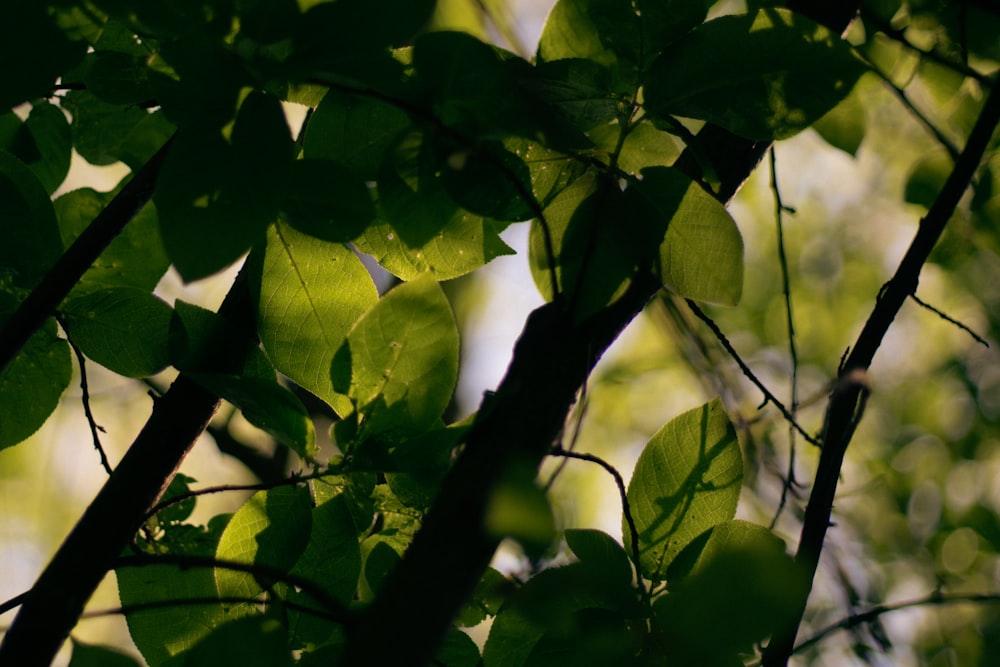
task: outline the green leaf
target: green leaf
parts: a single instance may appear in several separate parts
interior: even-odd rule
[[[132,611],[126,614],[129,630],[133,641],[150,667],[158,667],[174,656],[188,649],[208,633],[226,620],[221,604],[183,604],[183,600],[213,598],[217,596],[213,571],[209,568],[196,568],[184,569],[171,565],[153,565],[145,564],[139,567],[119,567],[115,572],[122,606],[126,608],[147,603],[160,603],[176,600],[179,604],[139,611]],[[181,552],[194,555],[213,556],[220,531],[214,518],[209,530],[199,530],[183,524],[177,528],[193,529],[193,537],[179,546],[163,541],[157,543],[157,549],[168,552]]]
[[[201,135],[188,132],[179,134],[172,147],[161,172],[153,199],[157,209],[163,243],[174,265],[185,281],[198,280],[219,271],[234,262],[263,237],[268,224],[273,221],[272,211],[258,209],[242,196],[241,169],[231,148],[218,134],[208,133]],[[212,241],[206,243],[206,234]]]
[[[379,221],[369,226],[356,243],[358,249],[371,255],[387,270],[405,280],[411,280],[424,273],[440,281],[466,274],[498,256],[514,253],[499,237],[501,226],[459,208],[433,175],[433,163],[423,145],[421,135],[413,134],[401,141],[381,169],[378,188],[378,207]]]
[[[169,343],[171,363],[180,371],[191,374],[225,374],[272,381],[276,378],[274,368],[259,347],[256,338],[250,333],[214,312],[178,299],[175,303]]]
[[[50,318],[29,340],[7,367],[0,374],[0,450],[17,444],[35,433],[55,409],[63,392],[69,384],[72,371],[70,351],[66,341],[58,337],[55,322]],[[15,299],[0,289],[0,324],[6,321],[17,307]]]
[[[330,376],[330,364],[354,322],[378,300],[376,289],[367,271],[353,252],[341,244],[330,243],[302,234],[281,222],[268,229],[266,249],[254,261],[255,279],[250,280],[257,304],[259,337],[275,368],[301,386],[330,404],[340,415],[348,414],[352,409],[347,397],[335,392]]]
[[[852,54],[849,46],[833,33],[804,17],[782,9],[768,9],[746,16],[725,16],[705,23],[664,50],[651,67],[645,89],[645,109],[654,116],[676,115],[707,120],[746,138],[760,140],[785,139],[806,128],[846,97],[864,69]]]
[[[489,617],[496,615],[500,609],[507,591],[513,589],[513,584],[494,568],[488,567],[484,572],[470,598],[454,621],[458,627],[474,627]]]
[[[630,664],[637,649],[635,636],[630,636],[626,626],[626,618],[636,613],[634,596],[623,597],[620,590],[612,591],[593,578],[593,571],[581,562],[544,571],[531,578],[501,609],[495,618],[483,651],[483,664],[487,667],[503,667],[521,665],[608,664]],[[569,663],[561,661],[566,657],[577,658]]]
[[[361,556],[358,538],[358,529],[354,521],[347,492],[341,492],[318,504],[312,511],[312,528],[306,548],[292,569],[292,573],[312,582],[332,597],[347,605],[354,598],[361,570]],[[297,621],[290,623],[298,642],[317,643],[327,638],[333,630],[333,623],[307,614],[299,614]],[[323,605],[307,593],[299,591],[289,594],[289,600],[309,607],[322,609]]]
[[[5,63],[5,74],[3,91],[0,95],[0,109],[8,109],[30,99],[48,96],[56,79],[68,69],[74,66],[84,55],[86,43],[70,41],[62,30],[56,27],[48,11],[49,5],[30,2],[17,2],[5,7],[4,19],[0,32],[0,62]]]
[[[314,426],[307,410],[296,396],[277,382],[272,376],[270,380],[234,375],[192,373],[191,378],[239,408],[246,420],[267,433],[280,443],[290,447],[303,458],[311,461],[318,453]]]
[[[515,155],[504,149],[500,142],[484,142],[471,151],[451,141],[439,140],[435,148],[440,160],[439,179],[444,188],[459,205],[473,213],[502,221],[516,221],[527,220],[534,216],[535,203],[532,199],[529,171],[524,163]]]
[[[142,52],[142,48],[136,48],[132,53],[107,50],[100,50],[89,53],[84,60],[82,70],[84,83],[88,91],[105,103],[117,105],[137,105],[155,98],[149,82],[149,70],[147,66],[150,54]]]
[[[281,207],[285,218],[293,227],[306,234],[331,242],[349,242],[360,236],[375,217],[375,208],[370,191],[363,181],[334,160],[308,158],[292,162],[287,168],[287,186],[284,200]]]
[[[309,120],[303,144],[304,157],[335,160],[359,178],[370,181],[376,179],[383,156],[395,143],[398,136],[411,124],[408,116],[401,110],[384,102],[367,97],[353,96],[330,89],[324,97]]]
[[[632,184],[626,193],[632,203],[632,216],[649,221],[646,227],[647,242],[653,242],[653,237],[659,234],[665,220],[667,223],[666,233],[659,245],[659,270],[664,284],[679,295],[696,300],[734,305],[741,299],[743,280],[743,244],[739,229],[723,205],[678,171],[662,167],[653,167],[642,170],[641,180]]]
[[[447,406],[457,381],[458,363],[458,331],[450,306],[439,285],[428,276],[396,287],[358,321],[349,334],[345,345],[333,360],[331,373],[335,390],[350,396],[357,411],[362,432],[369,435],[387,431],[403,434],[414,434],[426,430],[437,421]]]
[[[581,563],[612,585],[628,587],[632,585],[633,573],[631,562],[621,545],[610,536],[602,531],[590,529],[569,529],[564,532],[567,545]]]
[[[222,665],[238,665],[250,667],[290,667],[294,664],[288,645],[287,632],[284,624],[275,619],[255,617],[237,619],[215,628],[184,654],[167,663],[164,667],[218,667]]]
[[[662,580],[669,565],[685,546],[704,531],[733,517],[740,492],[743,470],[742,456],[734,428],[726,415],[720,400],[715,400],[683,414],[670,421],[653,436],[638,459],[627,492],[627,496],[638,533],[640,552],[640,567],[644,577],[654,581]],[[623,535],[630,541],[631,531],[623,519]]]
[[[866,133],[866,115],[864,106],[861,98],[855,91],[814,123],[813,128],[828,144],[850,155],[855,157]]]
[[[233,516],[220,537],[216,553],[217,559],[264,566],[284,572],[290,571],[305,550],[311,534],[312,514],[310,494],[305,487],[284,486],[254,493]],[[277,583],[263,575],[216,567],[215,574],[216,589],[221,597],[231,596],[254,597]],[[229,618],[256,614],[256,605],[244,603],[225,603],[224,607]]]
[[[72,656],[69,663],[69,667],[140,667],[139,663],[131,657],[115,649],[108,647],[84,644],[71,637],[73,649]]]
[[[481,664],[479,650],[476,644],[469,635],[456,628],[450,627],[434,659],[433,664],[448,667],[476,667]]]
[[[456,32],[431,32],[420,36],[414,45],[413,60],[418,82],[431,103],[434,114],[446,125],[457,129],[466,137],[488,140],[499,139],[510,134],[532,138],[540,132],[544,118],[536,102],[524,94],[516,79],[520,69],[529,70],[528,65],[512,54],[505,54],[467,34]]]
[[[634,82],[638,63],[640,19],[629,3],[610,0],[560,0],[553,8],[544,25],[538,48],[538,61],[543,62],[574,58],[591,60],[614,70],[617,77],[627,82]]]
[[[150,116],[146,111],[134,106],[119,106],[102,101],[89,91],[71,90],[62,98],[61,106],[72,115],[73,145],[77,152],[89,163],[100,166],[109,165],[122,160],[128,151],[127,146],[131,137]]]
[[[4,242],[0,244],[0,284],[9,282],[28,290],[34,286],[62,253],[62,245],[52,204],[44,188],[32,171],[16,158],[0,151],[0,215],[4,228]]]
[[[540,62],[536,68],[536,76],[525,81],[534,93],[553,108],[565,122],[578,129],[585,131],[617,118],[622,100],[611,92],[611,76],[608,68],[594,61],[581,58],[567,58],[559,60]]]
[[[153,290],[171,264],[160,238],[155,206],[146,204],[115,238],[87,270],[75,286],[71,294],[76,296],[104,288],[117,287],[132,287],[149,292]],[[100,193],[88,187],[66,193],[53,202],[63,242],[68,248],[112,199],[112,193]]]
[[[925,153],[911,169],[907,177],[904,192],[904,200],[909,203],[921,205],[929,209],[937,198],[944,184],[954,167],[953,160],[944,149],[934,149]]]
[[[137,378],[148,377],[164,369],[170,362],[168,342],[172,309],[158,297],[136,288],[119,287],[99,290],[67,300],[60,308],[70,339],[92,360],[119,374]]]
[[[618,150],[617,165],[621,170],[633,175],[638,175],[644,168],[657,166],[661,167],[670,166],[682,152],[683,144],[669,133],[659,130],[651,122],[641,122],[629,131],[620,147],[618,144],[622,127],[617,123],[606,124],[594,128],[588,134],[594,141],[598,149],[611,155]]]
[[[704,664],[724,664],[722,660],[731,660],[740,652],[750,650],[752,644],[762,640],[791,619],[802,591],[801,578],[795,574],[797,565],[786,552],[784,543],[766,528],[743,521],[728,521],[715,526],[681,554],[668,570],[671,587],[670,595],[660,597],[654,605],[656,626],[664,644],[671,647],[672,658],[684,663],[692,659]]]
[[[70,167],[72,144],[72,137],[69,124],[61,109],[45,101],[37,101],[33,103],[31,111],[23,126],[25,139],[34,150],[21,152],[15,151],[15,155],[25,162],[42,184],[46,191],[51,194],[60,186],[65,179]]]

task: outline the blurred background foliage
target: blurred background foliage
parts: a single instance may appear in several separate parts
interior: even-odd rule
[[[992,0],[945,2],[871,0],[847,37],[873,66],[849,98],[811,130],[775,145],[775,182],[766,159],[729,207],[744,237],[747,269],[740,306],[706,310],[754,374],[791,409],[810,433],[819,431],[830,381],[950,168],[949,153],[962,146],[991,77],[1000,65],[1000,6]],[[988,345],[911,300],[898,318],[870,370],[872,397],[845,464],[831,531],[801,638],[865,609],[935,594],[995,594],[1000,588],[1000,365],[997,354],[1000,319],[1000,158],[994,157],[956,214],[921,278],[918,297],[974,330]],[[793,549],[817,456],[815,447],[790,434],[787,425],[684,303],[668,296],[652,304],[618,341],[592,376],[578,411],[567,423],[562,444],[606,458],[628,478],[641,447],[663,422],[720,394],[740,431],[747,473],[738,516],[776,529]],[[25,445],[0,451],[0,571],[0,598],[26,590],[104,477],[91,448],[75,379],[55,416]],[[991,665],[1000,651],[1000,598],[965,604],[926,603],[880,616],[876,622],[833,634],[800,655],[801,664],[874,665]],[[527,225],[513,225],[503,236],[519,254],[497,259],[483,270],[447,284],[463,335],[462,376],[455,411],[459,418],[476,409],[483,391],[497,385],[524,316],[541,302],[526,267]],[[440,0],[433,27],[464,30],[526,55],[532,52],[550,3],[536,0]],[[595,465],[554,461],[541,474],[549,479],[562,526],[597,527],[619,536],[620,500],[610,477]],[[108,433],[101,437],[113,460],[118,458],[146,418],[146,385],[89,366],[93,410]],[[254,481],[255,475],[213,446],[207,436],[184,465],[185,474],[217,483]],[[186,286],[171,272],[158,293],[216,308],[232,275]],[[56,194],[84,185],[107,189],[122,176],[120,165],[93,167],[74,154],[69,179]],[[80,639],[129,645],[123,622],[115,616],[86,621],[73,633]],[[274,445],[235,415],[223,413],[216,424],[242,442],[267,453]],[[246,495],[226,494],[199,499],[197,522],[237,507]],[[511,550],[497,557],[504,570],[527,570],[532,566]],[[794,336],[790,337],[780,252],[787,258]],[[107,608],[118,602],[108,581],[90,607]],[[720,1],[712,13],[742,12],[745,3]],[[778,235],[775,191],[785,206]]]

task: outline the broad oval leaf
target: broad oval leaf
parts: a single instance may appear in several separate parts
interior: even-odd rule
[[[251,281],[258,304],[258,327],[262,344],[276,369],[329,404],[340,414],[346,414],[352,409],[346,397],[334,392],[329,372],[331,361],[354,322],[378,300],[377,292],[369,274],[355,254],[342,244],[331,243],[305,235],[281,222],[268,229],[266,248],[255,259],[256,279]]]
[[[68,300],[60,307],[69,337],[90,359],[124,376],[138,378],[151,376],[165,368],[170,363],[169,336],[172,308],[159,298],[140,289],[128,287],[117,287],[94,291]]]
[[[318,452],[314,425],[306,409],[298,398],[274,379],[263,379],[237,375],[194,373],[190,377],[214,393],[238,407],[248,422],[272,436],[278,442],[288,446],[305,459],[312,459]]]
[[[659,268],[662,282],[677,294],[692,299],[729,305],[738,304],[742,293],[743,277],[743,243],[738,227],[722,205],[679,171],[664,167],[652,167],[642,170],[642,180],[632,184],[626,193],[631,199],[633,216],[650,220],[646,228],[658,232],[666,222],[666,232],[659,247]]]
[[[785,139],[806,128],[832,108],[848,94],[864,69],[847,44],[825,28],[802,16],[783,9],[765,9],[751,15],[725,16],[703,24],[665,49],[650,68],[645,87],[645,107],[652,116],[675,115],[708,120],[739,135],[758,140]]]
[[[85,272],[71,293],[75,296],[99,289],[111,287],[135,287],[151,293],[171,264],[160,237],[155,206],[146,204]],[[110,193],[101,193],[89,188],[83,188],[68,192],[55,200],[54,205],[64,246],[68,247],[98,215],[112,198]]]
[[[71,638],[73,649],[72,656],[68,667],[140,667],[139,663],[132,657],[109,647],[85,644]]]
[[[284,486],[254,493],[232,517],[221,535],[216,551],[217,559],[262,566],[281,572],[289,572],[305,550],[311,534],[312,512],[310,495],[306,487]],[[215,571],[216,586],[220,597],[232,596],[253,597],[277,583],[263,576],[219,567]],[[227,613],[237,617],[253,613],[255,606],[242,603],[227,606]]]
[[[62,245],[52,204],[43,186],[29,168],[10,154],[0,151],[0,218],[3,222],[4,242],[0,244],[0,281],[9,281],[21,288],[31,289],[62,253]]]
[[[0,372],[0,449],[15,445],[26,439],[38,430],[57,406],[61,395],[70,382],[72,370],[70,352],[65,340],[58,337],[55,322],[50,318],[29,340],[7,367]],[[16,309],[15,299],[0,291],[0,324]]]
[[[307,546],[293,568],[292,573],[309,580],[333,598],[347,604],[354,598],[361,569],[361,556],[358,538],[358,529],[353,517],[347,492],[343,491],[317,505],[312,511],[312,528]],[[297,640],[304,643],[319,643],[328,637],[335,624],[328,620],[318,618],[314,615],[290,611],[299,615],[297,621],[291,623]],[[322,608],[323,603],[304,591],[297,591],[289,594],[289,599],[310,608]]]
[[[415,434],[427,429],[437,421],[446,408],[457,380],[458,362],[458,331],[449,303],[439,285],[428,276],[396,287],[360,319],[348,335],[346,344],[333,361],[331,374],[336,391],[348,393],[358,412],[360,428],[366,434],[388,431],[404,434]]]
[[[653,436],[638,459],[626,494],[638,534],[640,556],[639,565],[644,577],[653,581],[663,580],[669,565],[685,546],[706,530],[734,517],[743,475],[743,461],[735,430],[727,416],[719,398],[672,419]],[[623,531],[626,541],[631,540],[631,530],[623,519]]]
[[[789,620],[797,601],[804,592],[801,577],[796,575],[796,564],[786,550],[783,541],[766,528],[744,521],[733,520],[722,523],[709,530],[679,556],[667,571],[672,593],[660,598],[654,605],[656,627],[684,665],[690,657],[707,664],[723,664],[741,651],[749,650],[752,643],[760,641]]]

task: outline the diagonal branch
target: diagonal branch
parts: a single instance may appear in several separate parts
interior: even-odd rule
[[[0,330],[0,373],[15,358],[22,347],[55,310],[89,267],[151,198],[159,174],[172,142],[172,137],[157,152],[153,157],[134,174],[132,178],[80,235],[47,273]]]
[[[0,664],[28,667],[48,666],[80,616],[87,600],[133,537],[149,509],[163,493],[181,463],[218,408],[219,398],[182,374],[161,398],[155,400],[152,414],[128,451],[27,595],[16,618],[0,644]],[[245,331],[254,331],[252,310],[245,275],[242,271],[218,312]]]
[[[917,233],[893,276],[880,292],[874,308],[848,357],[841,365],[838,384],[829,400],[821,454],[814,485],[806,510],[796,559],[806,592],[798,602],[794,621],[777,633],[765,652],[762,664],[766,667],[779,667],[787,664],[805,608],[829,523],[838,480],[844,456],[868,391],[864,376],[896,315],[907,298],[915,293],[920,272],[964,193],[969,186],[1000,119],[1000,86],[993,86],[966,145],[928,214],[922,219]]]

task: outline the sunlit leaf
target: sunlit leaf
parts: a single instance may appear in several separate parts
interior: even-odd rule
[[[256,278],[251,282],[257,299],[258,327],[262,344],[275,367],[298,384],[329,403],[342,415],[352,410],[347,398],[334,391],[330,375],[330,363],[354,322],[377,301],[377,291],[368,273],[355,254],[344,246],[304,235],[282,222],[268,229],[267,247],[255,264]]]
[[[641,569],[644,577],[656,581],[664,578],[667,568],[684,547],[705,530],[733,517],[739,496],[743,472],[742,456],[734,428],[725,413],[720,400],[716,400],[674,418],[658,431],[650,440],[637,461],[627,494],[639,539]],[[623,520],[623,534],[628,541],[631,535],[630,527]]]
[[[250,497],[231,518],[220,538],[216,552],[216,558],[247,564],[254,564],[282,572],[289,572],[305,549],[310,537],[312,509],[308,490],[302,487],[282,486],[259,492]],[[231,596],[254,597],[278,583],[272,579],[241,571],[216,568],[214,575],[218,594],[223,597]],[[226,614],[231,618],[254,614],[256,605],[240,603],[225,604]]]
[[[676,170],[653,166],[642,171],[641,180],[632,184],[626,192],[633,205],[631,214],[649,221],[644,227],[645,243],[655,243],[665,223],[666,233],[659,242],[659,271],[664,284],[674,292],[692,299],[731,305],[738,304],[742,293],[743,277],[743,243],[741,235],[731,216],[718,201]]]
[[[346,344],[333,361],[332,373],[335,389],[350,396],[360,416],[361,428],[369,434],[385,431],[417,433],[430,427],[442,414],[449,401],[457,379],[458,363],[458,333],[449,303],[437,283],[428,277],[397,286],[360,319],[348,335]]]

